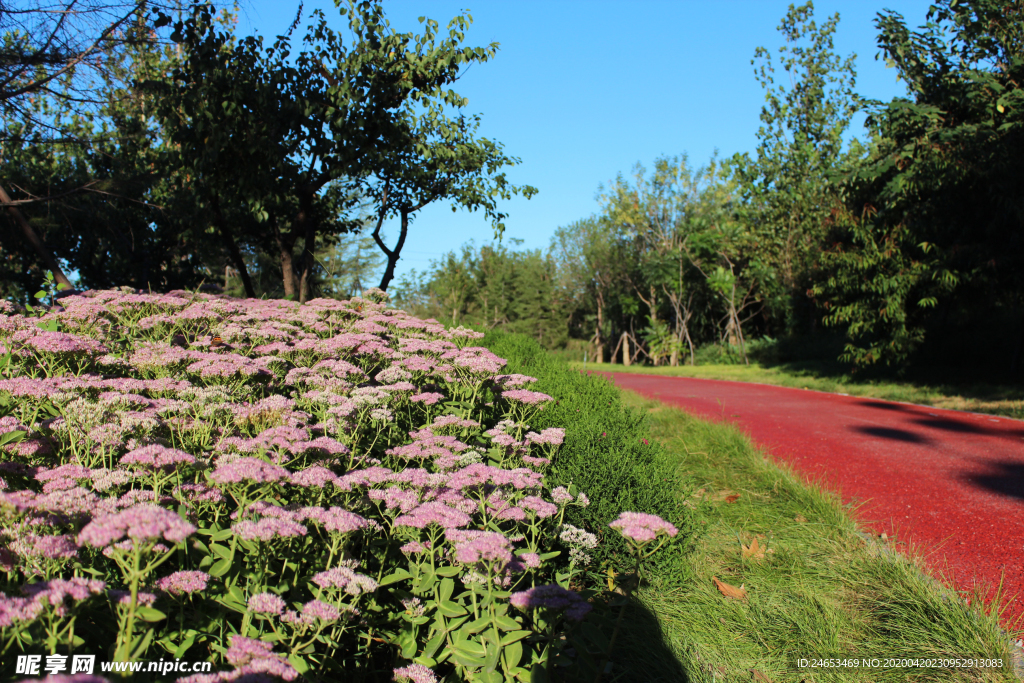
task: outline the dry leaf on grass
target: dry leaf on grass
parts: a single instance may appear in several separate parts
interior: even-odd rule
[[[740,495],[738,494],[733,494],[728,496],[724,499],[726,503],[733,503],[737,501],[740,497]]]
[[[742,557],[746,559],[753,559],[757,560],[764,559],[765,555],[765,549],[759,545],[759,541],[757,537],[755,537],[749,546],[741,544],[741,549]]]
[[[747,597],[747,593],[742,584],[739,588],[718,580],[714,575],[712,579],[716,586],[723,596],[730,598],[742,600]]]
[[[770,678],[768,678],[765,674],[755,669],[750,670],[752,676],[752,680],[761,683],[772,683]]]
[[[808,520],[803,515],[797,514],[794,520],[798,523],[806,523]]]

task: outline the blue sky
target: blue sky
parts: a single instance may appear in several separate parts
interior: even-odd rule
[[[777,28],[790,2],[774,0],[463,0],[384,0],[386,16],[398,32],[421,32],[417,17],[427,15],[443,27],[464,9],[470,9],[474,22],[466,33],[464,46],[502,45],[493,61],[474,65],[453,87],[470,101],[464,112],[483,116],[477,134],[504,144],[505,153],[523,161],[506,171],[512,184],[534,186],[540,191],[530,200],[515,198],[498,205],[507,214],[505,238],[522,239],[521,248],[547,248],[555,229],[598,212],[597,189],[621,173],[628,174],[638,161],[650,169],[658,156],[686,153],[694,166],[706,162],[717,147],[722,157],[755,149],[763,91],[754,76],[753,55],[759,45],[776,53],[784,41]],[[819,24],[837,11],[841,15],[834,48],[843,57],[856,52],[859,94],[884,101],[906,93],[894,72],[878,60],[874,16],[885,7],[901,13],[912,28],[924,23],[929,2],[920,0],[815,1],[815,17]],[[493,230],[482,212],[451,211],[449,202],[438,202],[421,210],[413,221],[397,274],[428,269],[431,261],[473,239],[479,245],[493,240]],[[259,32],[267,45],[292,22],[299,4],[272,0],[243,0],[237,30],[241,36]],[[304,3],[303,18],[315,8],[324,10],[330,26],[348,38],[348,25],[333,3],[315,0]],[[383,230],[392,241],[398,236],[394,221]],[[293,52],[298,52],[303,28],[294,33]],[[860,121],[855,121],[854,134],[861,135]]]

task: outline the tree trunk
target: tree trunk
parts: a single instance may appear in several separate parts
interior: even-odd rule
[[[214,219],[224,247],[238,272],[247,298],[256,298],[255,292],[248,273],[246,265],[237,244],[229,230],[217,196],[213,195],[211,205],[214,211]]]
[[[69,289],[73,286],[52,254],[17,207],[11,204],[12,201],[4,189],[0,186],[0,203],[6,205],[12,217],[21,229],[24,236],[53,275],[58,284],[65,284]]]
[[[630,350],[629,338],[627,332],[623,332],[622,335],[623,357],[623,365],[627,367],[631,365],[632,361]]]
[[[411,211],[404,208],[400,210],[401,216],[401,223],[399,239],[394,249],[385,250],[388,262],[380,283],[380,289],[387,292],[387,287],[394,277],[395,267],[398,261],[407,236],[408,228],[408,221]],[[374,236],[378,243],[383,248],[383,244],[376,232]]]
[[[302,272],[300,282],[299,303],[303,304],[310,299],[312,284],[312,274],[315,258],[315,243],[317,228],[312,212],[312,194],[308,192],[301,192],[300,197],[300,205],[295,224],[298,229],[302,231],[304,242],[302,258]]]
[[[597,297],[597,322],[595,335],[596,349],[596,363],[604,363],[604,349],[603,340],[601,336],[601,332],[603,325],[603,298],[599,293]]]
[[[276,216],[271,214],[270,223],[274,231],[275,241],[278,247],[281,267],[283,288],[286,299],[293,301],[297,300],[297,290],[299,289],[294,266],[293,252],[295,237],[294,230],[288,235],[282,235]]]

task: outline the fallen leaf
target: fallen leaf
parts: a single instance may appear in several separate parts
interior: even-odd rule
[[[764,674],[756,669],[750,670],[752,676],[752,680],[761,683],[772,683],[770,679]]]
[[[749,546],[743,545],[741,541],[742,557],[753,559],[764,559],[765,555],[765,549],[760,546],[758,538],[755,537]]]
[[[723,665],[716,665],[715,668],[720,675],[724,676],[727,674],[727,668]]]
[[[798,523],[805,523],[808,521],[803,515],[797,514],[794,520]]]
[[[724,499],[726,503],[733,503],[737,501],[740,497],[740,495],[738,494],[733,494],[728,496]]]
[[[718,580],[716,577],[711,577],[716,586],[723,596],[736,599],[743,600],[748,596],[742,584],[739,588]]]

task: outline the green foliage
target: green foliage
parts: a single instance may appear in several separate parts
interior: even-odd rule
[[[691,486],[674,469],[660,446],[651,440],[646,415],[623,407],[619,391],[603,377],[585,375],[547,354],[536,341],[527,337],[491,330],[481,342],[495,354],[509,361],[504,372],[525,374],[539,379],[532,387],[557,399],[533,418],[534,429],[560,426],[566,428],[565,439],[553,463],[549,476],[552,481],[566,485],[571,483],[587,494],[591,502],[589,507],[567,509],[565,521],[596,533],[602,539],[594,559],[609,563],[619,571],[629,570],[631,556],[624,540],[606,527],[623,509],[658,515],[676,525],[683,540],[656,558],[655,562],[669,562],[678,553],[685,553],[694,547],[704,529],[699,516],[681,505]]]
[[[886,61],[907,84],[913,99],[898,98],[889,103],[872,103],[868,122],[873,133],[868,157],[853,165],[843,179],[848,213],[835,229],[835,245],[822,261],[828,275],[815,284],[814,293],[827,313],[826,322],[846,328],[851,339],[844,357],[861,365],[882,361],[901,365],[923,341],[930,309],[939,306],[982,310],[996,303],[1018,308],[1024,294],[1024,243],[1020,238],[1022,147],[1024,136],[1024,47],[1021,8],[992,0],[941,1],[928,12],[928,24],[911,33],[900,15],[887,10],[875,21]]]
[[[755,239],[746,246],[746,253],[774,272],[763,282],[771,285],[767,298],[773,301],[772,308],[783,316],[784,331],[790,331],[796,323],[794,307],[779,300],[804,298],[837,196],[829,177],[844,161],[842,137],[859,105],[859,97],[853,92],[856,76],[853,54],[843,61],[833,51],[833,37],[839,24],[838,12],[820,26],[813,20],[814,4],[809,1],[799,6],[791,5],[778,29],[788,43],[779,49],[779,62],[791,85],[789,89],[775,83],[776,67],[768,50],[759,46],[751,63],[761,62],[755,73],[766,94],[760,117],[763,125],[758,129],[758,148],[755,160],[744,154],[733,158],[746,209],[745,224]],[[849,152],[856,155],[856,143]]]
[[[435,261],[430,275],[416,282],[410,277],[399,288],[396,305],[421,315],[484,329],[497,329],[531,336],[548,349],[564,345],[566,336],[556,284],[556,271],[553,259],[542,255],[539,250],[513,251],[503,245],[497,244],[475,248],[471,245],[464,246],[460,255],[450,252],[439,262]]]

